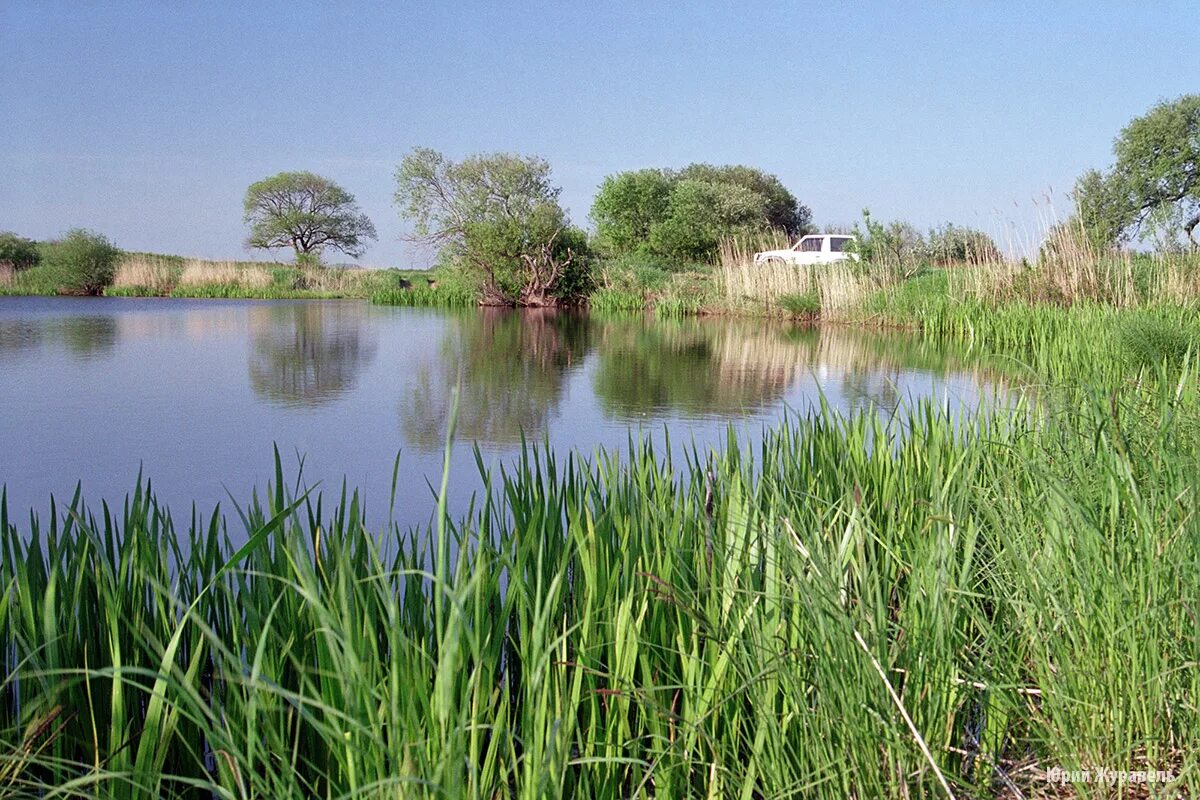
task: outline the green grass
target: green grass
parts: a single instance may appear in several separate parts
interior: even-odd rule
[[[43,263],[28,269],[17,272],[13,277],[11,283],[6,285],[0,284],[0,295],[16,296],[25,295],[41,295],[46,296],[58,294],[59,276],[57,272],[51,265]]]
[[[641,312],[647,308],[645,297],[640,293],[616,289],[601,288],[594,291],[588,299],[588,308],[595,312]]]
[[[277,286],[249,287],[223,283],[212,283],[177,287],[170,292],[169,297],[178,298],[247,299],[335,299],[348,297],[346,293],[335,291],[324,291]],[[122,296],[120,291],[106,292],[108,296]],[[128,296],[150,296],[146,294],[133,294]],[[134,286],[134,293],[139,290]]]
[[[780,307],[792,318],[812,320],[819,317],[821,308],[820,297],[815,291],[805,293],[795,293],[783,295],[779,301]]]
[[[0,611],[6,678],[0,690],[0,792],[33,794],[57,786],[83,796],[350,797],[941,797],[940,771],[958,797],[998,796],[1011,781],[1028,796],[1047,790],[1031,766],[1170,769],[1181,792],[1197,785],[1200,748],[1200,630],[1190,598],[1200,597],[1200,535],[1194,486],[1200,463],[1197,380],[1189,368],[1116,372],[1105,386],[1047,391],[1037,409],[1018,406],[962,423],[926,402],[889,421],[866,413],[848,419],[826,409],[717,454],[696,453],[681,463],[643,443],[593,460],[532,448],[500,474],[489,474],[475,514],[455,523],[441,513],[430,531],[403,532],[344,492],[332,508],[313,496],[292,500],[277,461],[274,486],[235,517],[196,517],[179,530],[142,484],[119,510],[88,511],[78,497],[40,519],[14,514],[0,500],[0,579],[7,588]]]
[[[477,299],[473,293],[461,287],[455,286],[439,286],[435,288],[427,286],[417,286],[412,288],[394,288],[378,291],[371,296],[371,301],[376,304],[410,307],[428,307],[463,308],[477,305]]]

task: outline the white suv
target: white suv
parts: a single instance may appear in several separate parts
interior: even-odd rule
[[[783,263],[797,265],[807,265],[829,263],[850,260],[859,260],[859,255],[848,251],[850,245],[855,241],[855,237],[843,234],[806,235],[789,249],[775,250],[755,253],[754,264]]]

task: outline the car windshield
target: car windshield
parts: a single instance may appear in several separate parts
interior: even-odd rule
[[[805,237],[797,245],[795,249],[801,252],[819,252],[822,248],[822,237]]]
[[[847,247],[851,241],[851,237],[831,237],[830,242],[830,248],[831,252],[843,252]]]

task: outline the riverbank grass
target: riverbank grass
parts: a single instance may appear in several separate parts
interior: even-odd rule
[[[952,419],[937,403],[919,403],[891,418],[823,410],[715,454],[697,453],[680,462],[644,443],[589,459],[532,448],[502,473],[483,475],[487,492],[463,521],[440,514],[428,530],[402,532],[345,492],[332,509],[314,494],[293,498],[279,463],[269,492],[236,512],[236,525],[217,513],[178,528],[141,485],[119,511],[88,512],[79,496],[40,521],[0,507],[0,578],[10,590],[0,612],[5,672],[0,717],[8,789],[34,792],[73,784],[150,796],[387,796],[770,797],[1053,796],[1049,768],[1158,770],[1170,776],[1164,797],[1197,786],[1200,672],[1192,667],[1200,636],[1187,598],[1200,596],[1200,544],[1193,479],[1200,466],[1197,379],[1186,359],[1131,371],[1114,362],[1106,383],[1047,391],[1038,408],[1004,405],[970,420]]]
[[[369,298],[381,292],[389,291],[418,279],[414,273],[395,270],[371,270],[255,262],[215,261],[149,254],[130,253],[125,255],[117,267],[112,284],[104,290],[107,296],[276,299]]]

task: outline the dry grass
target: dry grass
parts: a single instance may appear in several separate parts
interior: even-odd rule
[[[132,255],[123,259],[117,268],[111,286],[118,288],[143,288],[156,295],[167,295],[177,282],[179,269],[167,259],[143,255]]]
[[[993,303],[1020,302],[1035,304],[1073,305],[1082,302],[1095,302],[1119,308],[1158,303],[1184,304],[1200,300],[1200,259],[1181,253],[1136,254],[1128,251],[1108,252],[1097,250],[1074,223],[1054,224],[1046,231],[1038,257],[1032,260],[1000,259],[962,266],[947,273],[951,296],[962,299],[971,298]]]
[[[790,245],[782,235],[776,235],[773,240],[748,241],[733,239],[723,241],[719,247],[717,272],[722,293],[730,303],[739,304],[747,300],[764,302],[774,306],[783,295],[807,293],[812,290],[812,280],[808,269],[792,265],[777,263],[758,265],[753,262],[754,253],[765,249],[782,249]]]
[[[369,271],[357,269],[323,268],[321,269],[305,269],[303,275],[303,281],[306,288],[315,292],[344,294],[359,291],[364,283],[369,281],[372,276]]]
[[[11,265],[6,263],[0,263],[0,286],[8,286],[12,284],[15,276],[15,271]]]
[[[250,289],[266,288],[272,284],[271,272],[265,267],[240,265],[231,261],[219,262],[190,259],[185,261],[178,284],[182,286],[227,285]]]
[[[781,263],[755,264],[753,260],[754,253],[766,249],[781,249],[788,246],[787,239],[777,235],[753,241],[727,240],[719,248],[717,275],[722,294],[728,303],[736,308],[759,303],[769,309],[778,308],[784,296],[812,294],[819,298],[822,318],[828,319],[846,316],[861,306],[867,297],[897,284],[902,278],[896,269],[885,267],[864,268],[857,262],[848,261],[810,266],[799,266]]]

